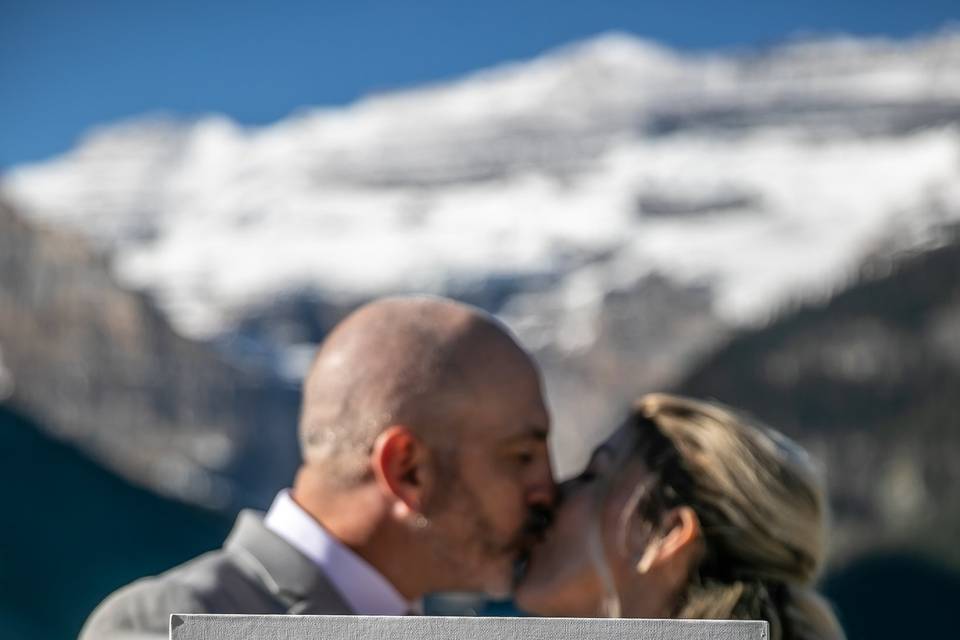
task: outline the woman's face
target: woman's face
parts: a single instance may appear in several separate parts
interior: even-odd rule
[[[515,591],[515,601],[522,610],[542,615],[590,617],[610,615],[604,606],[611,595],[632,591],[638,575],[636,552],[643,542],[628,537],[640,535],[635,508],[637,494],[652,477],[633,453],[638,435],[637,427],[627,422],[595,450],[587,467],[581,475],[563,484],[561,488],[562,501],[553,525],[547,532],[543,542],[533,549],[526,573]],[[609,576],[605,587],[604,572]]]

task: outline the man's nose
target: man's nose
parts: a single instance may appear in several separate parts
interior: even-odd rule
[[[552,476],[552,474],[548,468],[546,473],[538,479],[530,490],[527,495],[527,500],[528,506],[546,509],[552,509],[555,505],[557,498],[557,488]]]

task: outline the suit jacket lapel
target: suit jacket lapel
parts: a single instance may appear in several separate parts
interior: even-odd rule
[[[225,550],[233,555],[240,565],[249,573],[253,574],[279,601],[291,614],[337,614],[348,615],[354,613],[317,565],[264,525],[261,513],[246,510],[241,512],[231,533],[224,545]]]

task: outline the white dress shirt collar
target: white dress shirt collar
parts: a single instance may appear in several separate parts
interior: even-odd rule
[[[283,490],[277,495],[264,520],[266,526],[318,565],[357,615],[403,615],[421,610],[421,604],[407,602],[393,585],[370,564],[337,539],[298,505],[291,496],[289,490]]]

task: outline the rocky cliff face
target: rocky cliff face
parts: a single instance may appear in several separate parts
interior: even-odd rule
[[[718,399],[749,411],[804,443],[826,465],[835,518],[835,558],[840,562],[869,550],[896,548],[940,554],[960,560],[953,545],[960,532],[960,512],[955,504],[960,482],[954,458],[960,447],[960,421],[956,399],[960,377],[960,235],[945,228],[939,245],[915,253],[871,259],[851,286],[829,298],[785,311],[767,327],[745,330],[728,327],[711,314],[709,288],[681,288],[658,276],[604,296],[599,315],[586,317],[601,337],[585,345],[554,346],[556,325],[540,326],[523,313],[523,304],[539,305],[539,316],[550,315],[551,298],[532,296],[499,307],[534,351],[545,372],[553,405],[568,427],[556,430],[553,443],[566,474],[576,469],[591,446],[614,424],[628,398],[673,384],[684,393]],[[273,375],[226,362],[215,347],[176,336],[144,297],[116,287],[100,257],[72,235],[27,224],[6,205],[0,211],[0,329],[6,402],[33,416],[46,428],[136,483],[168,495],[225,509],[266,502],[273,490],[287,482],[296,460],[294,433],[297,393]],[[328,316],[311,316],[319,335],[349,308],[330,304]],[[682,358],[663,358],[664,353],[684,353]]]
[[[263,504],[267,487],[285,483],[295,463],[296,393],[269,377],[225,363],[212,347],[177,336],[144,296],[117,287],[104,260],[76,236],[27,223],[9,206],[0,201],[0,346],[5,402],[30,415],[63,440],[71,442],[133,482],[184,500],[222,507],[250,502]]]

